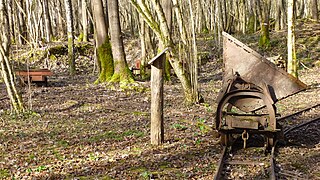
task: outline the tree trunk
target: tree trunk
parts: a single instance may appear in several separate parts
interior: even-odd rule
[[[25,9],[23,5],[23,0],[19,0],[21,1],[16,1],[18,8],[19,6],[18,17],[19,31],[19,35],[18,40],[19,38],[19,44],[25,44],[27,37],[27,31],[25,15],[23,11]]]
[[[259,42],[259,46],[262,48],[266,49],[270,47],[270,43],[269,26],[269,20],[271,5],[271,0],[257,0],[256,3],[256,7],[258,10],[258,14],[261,26],[261,32]]]
[[[187,45],[187,34],[185,25],[183,23],[183,19],[181,10],[181,6],[179,5],[177,0],[172,0],[173,4],[176,17],[177,22],[179,27],[180,38],[184,45]]]
[[[70,0],[70,3],[72,7],[72,11],[73,23],[73,27],[74,35],[78,35],[79,33],[79,11],[78,0]]]
[[[102,0],[93,0],[91,1],[92,5],[92,9],[94,22],[95,30],[96,47],[97,53],[97,62],[99,65],[100,70],[98,79],[94,82],[97,83],[95,84],[105,82],[110,80],[114,72],[114,66],[110,41],[108,35],[108,27],[106,22]]]
[[[65,0],[66,17],[67,21],[67,27],[68,45],[68,53],[69,69],[70,75],[74,75],[75,73],[75,67],[74,50],[74,43],[73,26],[73,22],[72,11],[71,0]]]
[[[277,31],[281,30],[281,14],[284,12],[281,12],[281,6],[282,0],[277,0],[276,5],[276,13],[275,18],[276,16],[275,23],[275,30]]]
[[[111,79],[111,82],[118,82],[129,83],[134,81],[131,73],[128,67],[126,60],[123,43],[121,32],[119,15],[119,11],[118,0],[108,0],[108,11],[110,30],[112,51],[114,63],[114,73]]]
[[[140,39],[141,52],[140,67],[140,74],[143,80],[145,78],[146,74],[145,70],[146,66],[147,55],[146,40],[146,26],[144,21],[142,17],[139,18],[140,22],[140,29],[139,33]]]
[[[61,2],[60,0],[58,1],[59,3],[57,10],[58,8],[58,33],[60,37],[60,38],[64,37],[66,31],[65,30],[65,23],[63,21],[63,13],[62,8],[63,10],[62,6],[63,7]]]
[[[86,0],[82,0],[82,18],[83,36],[82,38],[83,42],[87,42],[88,40],[88,27],[87,29],[88,24],[87,11],[87,4]]]
[[[44,0],[41,2],[43,2],[44,18],[45,22],[46,38],[47,42],[50,42],[52,37],[52,33],[53,35],[52,30],[51,21],[48,5],[48,0]]]
[[[14,81],[14,77],[8,57],[9,53],[8,54],[9,48],[10,36],[9,29],[9,25],[7,13],[5,6],[4,0],[0,0],[0,22],[2,22],[2,24],[0,27],[0,54],[1,74],[2,76],[6,86],[8,95],[11,102],[11,104],[15,113],[20,113],[24,111],[24,108],[22,100],[16,88]]]
[[[318,0],[312,0],[312,7],[311,5],[312,9],[312,19],[316,20],[317,22],[319,20],[318,11]]]
[[[170,35],[172,34],[172,1],[170,0],[162,0],[161,3],[165,16]],[[171,67],[169,61],[169,54],[167,54],[168,58],[166,58],[165,68],[164,73],[165,71],[165,79],[166,81],[170,81],[171,79],[170,73],[171,71]],[[160,49],[164,49],[166,48],[162,46],[164,45],[160,45]]]
[[[288,73],[294,76],[294,77],[298,77],[297,68],[297,63],[295,51],[295,41],[294,22],[294,0],[288,0],[288,39],[287,45],[288,49],[288,65],[287,69]]]
[[[198,89],[198,59],[196,41],[196,32],[195,28],[196,28],[195,24],[194,19],[192,8],[192,4],[191,0],[189,0],[190,16],[191,21],[190,25],[191,33],[190,32],[192,41],[190,49],[190,54],[191,56],[189,62],[189,70],[192,89],[192,102],[198,102],[199,98]],[[200,1],[198,1],[199,4],[197,5],[200,5]]]
[[[159,1],[153,0],[152,3],[159,21],[159,23],[157,22],[150,12],[152,12],[148,8],[144,2],[133,0],[131,0],[131,3],[135,6],[138,11],[143,17],[146,22],[153,31],[164,46],[169,48],[170,54],[170,62],[175,72],[175,73],[179,79],[183,88],[185,97],[185,101],[188,103],[192,103],[193,101],[192,86],[191,87],[190,76],[184,71],[183,66],[181,61],[178,57],[178,54],[175,49],[169,29],[167,25],[167,24],[164,13],[160,4]]]

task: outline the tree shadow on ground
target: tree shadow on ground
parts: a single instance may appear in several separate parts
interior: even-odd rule
[[[211,145],[204,145],[183,151],[176,151],[177,147],[172,145],[170,148],[158,149],[154,149],[150,151],[146,151],[139,155],[124,157],[126,158],[119,159],[113,162],[97,165],[86,164],[87,170],[85,171],[70,172],[69,177],[77,177],[86,176],[90,174],[103,177],[105,176],[117,179],[125,178],[141,179],[153,177],[157,179],[176,179],[178,178],[187,179],[204,176],[209,174],[213,176],[217,159],[216,155],[220,153],[220,149]]]

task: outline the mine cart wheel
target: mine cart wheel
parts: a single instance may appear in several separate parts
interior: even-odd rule
[[[220,141],[221,145],[226,146],[230,145],[231,143],[231,139],[232,139],[230,134],[226,134],[222,133],[220,137]]]
[[[276,139],[272,138],[267,138],[267,143],[269,144],[266,144],[270,147],[273,147],[274,145],[274,140]]]
[[[266,146],[266,151],[270,151],[275,144],[276,139],[275,136],[271,136],[273,137],[266,137],[266,141],[265,148]]]

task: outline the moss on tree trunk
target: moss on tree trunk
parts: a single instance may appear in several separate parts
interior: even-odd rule
[[[69,66],[70,74],[73,75],[75,74],[75,68],[76,70],[75,66],[74,53],[73,48],[74,50],[74,42],[72,33],[68,32],[68,56]]]
[[[124,62],[120,60],[114,60],[114,67],[116,68],[112,77],[110,80],[110,82],[120,82],[120,86],[122,84],[126,84],[134,82],[134,79],[131,72]]]
[[[259,47],[264,48],[262,49],[266,49],[270,47],[270,40],[268,24],[265,23],[261,25],[261,33],[259,41]]]
[[[105,41],[101,46],[97,47],[98,59],[100,66],[100,73],[98,78],[95,82],[95,84],[96,84],[108,81],[110,80],[114,73],[114,64],[112,54],[111,46],[108,36]]]

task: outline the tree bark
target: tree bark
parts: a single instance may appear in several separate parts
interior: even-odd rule
[[[18,26],[19,32],[18,31],[19,35],[18,39],[20,45],[25,44],[27,37],[27,31],[25,15],[23,11],[25,9],[23,5],[23,0],[18,0],[20,1],[16,1],[17,5],[19,9],[18,14],[18,20],[19,28]]]
[[[311,5],[312,11],[312,19],[316,20],[317,22],[319,20],[318,9],[318,0],[312,0],[312,7]]]
[[[57,4],[59,4],[57,8],[58,10],[58,33],[61,39],[64,36],[66,31],[65,32],[66,27],[65,29],[65,23],[63,21],[63,16],[64,16],[62,8],[63,6],[61,0],[58,0],[59,3]]]
[[[52,32],[51,19],[48,6],[48,0],[44,0],[42,1],[43,3],[44,16],[45,22],[46,38],[47,42],[50,42],[53,34]]]
[[[11,102],[11,104],[15,113],[20,113],[24,111],[24,107],[21,96],[19,94],[16,88],[14,81],[14,75],[8,58],[9,52],[10,40],[9,25],[6,8],[5,7],[4,0],[0,0],[0,20],[1,24],[0,29],[0,55],[1,73],[7,89],[7,92]]]
[[[114,71],[114,65],[110,41],[108,35],[108,28],[105,17],[103,5],[102,0],[92,0],[91,2],[94,22],[95,32],[96,45],[97,55],[97,62],[99,65],[100,70],[98,79],[94,82],[97,83],[95,84],[105,82],[110,80],[113,75]]]
[[[262,48],[266,49],[270,47],[270,43],[269,26],[269,20],[271,5],[271,0],[257,0],[256,3],[256,7],[258,10],[258,14],[261,26],[261,32],[259,42],[259,46]]]
[[[172,1],[170,0],[162,0],[161,2],[166,20],[167,25],[169,30],[170,36],[172,33]],[[171,77],[170,73],[171,71],[171,67],[169,61],[169,54],[167,54],[168,58],[166,58],[165,69],[164,68],[165,76],[165,80],[167,81],[171,81]],[[164,49],[163,45],[160,45],[160,49]]]
[[[111,82],[116,82],[129,83],[134,81],[131,73],[128,67],[126,60],[123,43],[121,32],[119,15],[119,11],[118,0],[108,0],[108,11],[110,30],[112,51],[114,63],[114,73],[111,79]]]
[[[294,76],[294,77],[298,77],[297,68],[297,63],[295,51],[295,41],[294,22],[294,0],[288,0],[287,4],[288,10],[288,40],[287,44],[288,50],[288,65],[287,69],[288,73]]]
[[[74,43],[73,26],[73,20],[72,11],[71,0],[65,0],[66,17],[67,21],[67,28],[68,46],[68,55],[69,67],[69,71],[70,75],[74,75],[75,73],[75,67],[74,50]]]
[[[131,0],[131,3],[135,6],[137,10],[143,17],[145,21],[153,31],[164,46],[169,48],[170,57],[170,61],[169,61],[175,72],[175,73],[179,79],[183,88],[185,97],[185,101],[188,103],[192,103],[193,99],[192,88],[190,80],[190,76],[184,71],[183,66],[181,61],[178,57],[178,53],[176,52],[172,38],[169,32],[170,32],[166,22],[165,16],[159,1],[153,0],[152,0],[152,4],[156,12],[156,14],[159,20],[159,23],[157,22],[150,12],[151,12],[143,1],[141,1]]]
[[[82,0],[82,25],[83,33],[82,31],[83,35],[83,42],[87,42],[88,40],[88,26],[87,28],[88,24],[87,9],[87,4],[86,0]]]
[[[147,55],[146,40],[146,25],[142,17],[139,18],[140,22],[140,29],[139,33],[140,39],[141,52],[140,67],[140,74],[143,80],[145,78],[146,74],[145,70],[146,66]]]

